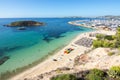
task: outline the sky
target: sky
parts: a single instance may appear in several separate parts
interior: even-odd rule
[[[24,17],[22,18],[27,17],[60,17],[73,16],[77,16],[92,17],[96,16],[113,15],[120,15],[120,0],[0,0],[0,18],[7,18],[20,17]]]

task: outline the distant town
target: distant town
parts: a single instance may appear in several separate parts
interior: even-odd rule
[[[116,29],[120,24],[120,17],[112,16],[103,16],[99,17],[95,17],[95,19],[86,20],[82,20],[72,21],[68,23],[76,25],[79,26],[77,25],[82,26],[89,27],[98,29],[111,30],[116,30]]]

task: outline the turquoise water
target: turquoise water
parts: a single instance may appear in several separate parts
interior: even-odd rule
[[[92,31],[92,29],[85,28],[83,27],[79,27],[72,25],[68,24],[69,21],[78,20],[82,19],[83,20],[82,18],[77,19],[76,17],[75,19],[69,18],[33,18],[11,18],[7,19],[7,18],[5,19],[0,19],[0,58],[4,57],[5,56],[9,56],[10,58],[4,64],[0,65],[0,73],[6,72],[7,71],[11,71],[17,68],[19,68],[29,64],[41,58],[46,55],[47,55],[51,52],[61,47],[66,45],[79,34],[85,32]],[[4,24],[8,24],[11,22],[16,21],[18,20],[33,20],[43,22],[47,23],[46,24],[45,26],[37,27],[26,28],[28,29],[26,30],[20,31],[15,28],[7,27],[3,26]]]

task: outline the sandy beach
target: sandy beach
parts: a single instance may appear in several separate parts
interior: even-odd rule
[[[1,11],[0,16],[0,80],[71,80],[120,80],[120,13],[119,6],[120,0],[0,0],[0,7]]]
[[[84,37],[91,38],[93,38],[89,36],[92,32],[92,34],[99,33],[105,34],[112,35],[116,33],[113,31],[108,31],[100,30],[96,30],[98,31],[94,31],[80,34],[74,39],[72,39],[74,40],[70,42],[69,45],[68,45],[54,55],[52,56],[51,56],[43,62],[32,68],[27,70],[12,78],[9,80],[24,80],[25,78],[30,79],[31,79],[43,73],[48,72],[49,72],[58,68],[65,67],[73,68],[74,58],[78,55],[84,54],[84,52],[91,49],[91,47],[86,47],[75,44],[75,42]],[[73,48],[74,50],[68,54],[64,54],[65,49],[69,49],[67,48]],[[58,61],[54,61],[54,59],[56,60]]]

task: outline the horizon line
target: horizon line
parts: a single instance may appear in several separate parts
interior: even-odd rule
[[[120,16],[120,15],[102,15],[100,16],[55,16],[49,17],[51,16],[47,17],[0,17],[1,18],[63,18],[76,17],[87,17],[85,18],[90,17],[92,18],[93,17],[97,17],[110,16]]]

